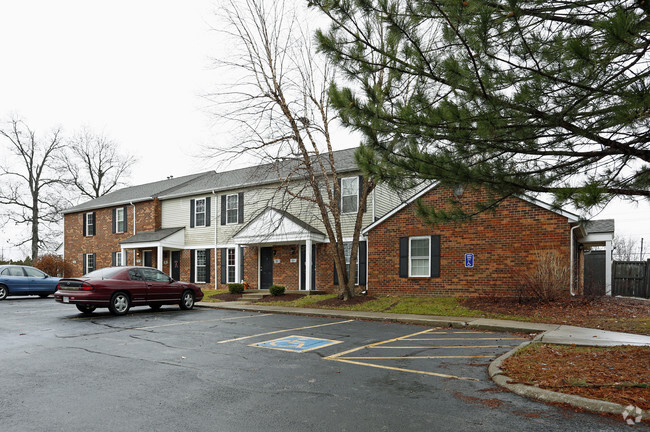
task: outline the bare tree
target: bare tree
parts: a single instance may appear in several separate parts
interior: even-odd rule
[[[13,159],[1,162],[5,165],[0,167],[0,204],[4,206],[3,216],[18,225],[28,225],[31,229],[31,236],[16,243],[16,247],[31,242],[31,258],[36,261],[40,248],[47,247],[55,235],[55,231],[60,218],[59,212],[62,201],[59,187],[62,183],[61,173],[57,171],[56,162],[58,156],[64,147],[60,129],[54,129],[47,138],[40,140],[23,120],[12,119],[7,127],[0,130],[0,136],[4,137]]]
[[[223,8],[227,26],[224,30],[238,46],[235,55],[220,61],[220,66],[229,69],[231,76],[237,76],[236,81],[227,83],[224,90],[210,96],[219,106],[221,120],[240,132],[241,141],[230,148],[210,148],[219,157],[228,156],[254,155],[259,161],[270,162],[276,166],[284,202],[300,200],[315,209],[329,239],[343,297],[347,299],[354,295],[358,246],[364,208],[369,194],[375,185],[371,179],[366,179],[361,190],[358,208],[354,218],[354,231],[348,271],[346,263],[341,211],[339,201],[341,194],[339,176],[334,158],[331,128],[336,120],[329,109],[328,87],[333,77],[332,65],[323,57],[319,57],[310,45],[310,32],[300,25],[296,13],[287,3],[261,0],[227,1]]]
[[[637,248],[637,241],[629,237],[624,237],[619,235],[615,235],[613,243],[613,256],[614,260],[623,261],[634,261],[639,253],[635,252]]]
[[[119,147],[111,140],[104,135],[95,133],[87,129],[83,129],[71,139],[68,151],[63,160],[70,177],[68,181],[80,191],[83,197],[93,199],[104,195],[125,184],[124,179],[129,176],[130,168],[135,164],[135,158],[131,155],[121,153]]]

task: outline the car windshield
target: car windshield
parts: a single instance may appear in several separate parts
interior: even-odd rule
[[[122,270],[121,268],[114,268],[108,267],[110,268],[104,268],[100,269],[87,273],[84,277],[95,279],[109,279]]]

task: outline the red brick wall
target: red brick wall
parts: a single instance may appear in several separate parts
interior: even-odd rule
[[[517,198],[507,198],[495,212],[485,211],[467,223],[448,223],[431,226],[425,225],[416,215],[414,206],[406,207],[369,232],[368,258],[369,262],[369,294],[424,296],[517,296],[518,286],[514,274],[534,268],[536,264],[535,250],[555,250],[569,263],[570,229],[567,218]],[[440,278],[399,278],[399,237],[441,235]],[[423,201],[438,208],[448,208],[453,195],[449,189],[437,188],[424,195]],[[459,200],[467,209],[473,209],[475,203],[488,197],[485,192],[466,190]],[[474,268],[465,268],[464,259],[466,253],[474,253]]]
[[[65,277],[77,277],[83,274],[83,254],[96,253],[96,268],[109,267],[112,263],[112,252],[117,252],[121,250],[120,242],[133,236],[133,207],[127,204],[127,224],[125,233],[112,233],[112,210],[121,206],[93,210],[95,214],[95,235],[83,237],[83,218],[87,212],[72,213],[64,215],[64,226],[65,260],[69,270]],[[135,204],[136,208],[136,228],[137,232],[154,230],[160,228],[161,212],[160,202],[156,199],[154,200]],[[127,264],[131,265],[133,261],[132,249],[127,252]],[[154,248],[152,264],[156,267],[156,251]]]

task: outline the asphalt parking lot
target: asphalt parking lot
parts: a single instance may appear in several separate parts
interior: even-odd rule
[[[628,430],[623,421],[546,405],[504,392],[489,380],[486,367],[493,359],[525,340],[519,335],[349,320],[204,309],[185,311],[169,306],[156,313],[146,308],[134,308],[128,315],[116,318],[103,309],[89,317],[82,316],[73,306],[56,304],[52,298],[10,298],[0,303],[0,365],[0,431],[85,431],[89,430],[152,431],[376,431],[429,431],[433,430],[476,431],[524,430],[531,431],[566,430],[586,431]]]

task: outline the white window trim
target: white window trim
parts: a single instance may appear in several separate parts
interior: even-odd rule
[[[409,251],[408,259],[409,273],[409,277],[420,278],[431,278],[431,238],[428,236],[417,236],[415,237],[409,237]],[[427,267],[427,275],[412,275],[412,262],[413,258],[420,259],[424,259],[426,256],[420,256],[414,257],[412,254],[412,240],[427,240],[428,245],[426,258],[428,259],[429,264]]]
[[[358,244],[357,254],[356,267],[355,282],[355,286],[359,286],[359,280],[360,274],[359,276],[360,268],[359,246]],[[349,270],[347,270],[347,268],[349,265],[348,259],[346,256],[346,271],[348,271],[348,277],[349,275]],[[352,245],[352,244],[351,240],[350,242],[344,242],[344,244],[348,244]],[[350,252],[352,252],[352,248],[350,245]],[[351,254],[350,256],[350,261],[351,259]]]
[[[90,212],[85,214],[86,220],[86,231],[85,235],[88,236],[94,236],[95,234],[95,227],[93,223],[92,222],[92,216],[95,212]],[[91,226],[93,227],[92,232],[93,230],[93,234],[89,234],[90,230],[89,227]]]
[[[237,194],[228,194],[230,195],[226,195],[226,225],[234,225],[239,223],[238,217],[239,215],[239,195]],[[236,197],[236,201],[237,203],[234,209],[232,209],[228,207],[229,203],[229,198],[233,196]],[[233,222],[229,222],[228,213],[229,215],[229,210],[235,210],[235,221]]]
[[[116,228],[116,233],[125,233],[126,231],[125,214],[125,209],[122,207],[116,209],[116,223],[115,230]],[[120,231],[120,223],[122,223],[124,229]],[[121,221],[120,218],[120,214],[121,216]]]
[[[227,248],[226,253],[226,283],[230,284],[231,283],[237,283],[237,263],[236,248]],[[229,262],[229,255],[232,250],[234,260],[234,264],[230,265]],[[234,266],[234,278],[232,281],[230,278],[230,268]]]
[[[122,252],[120,251],[115,253],[115,265],[118,266],[124,266],[125,264],[123,263],[122,256]]]
[[[195,199],[195,208],[194,206],[195,212],[194,219],[195,223],[195,227],[203,227],[207,226],[206,223],[208,215],[206,213],[206,208],[207,200],[204,196],[204,198],[199,198]],[[204,215],[204,219],[202,224],[198,224],[198,214],[202,214]],[[199,201],[203,201],[203,211],[201,212],[198,211],[198,205]]]
[[[94,254],[90,253],[88,254],[86,254],[86,261],[85,265],[86,269],[86,273],[96,270],[96,262],[93,262],[92,270],[90,270],[91,266],[89,264],[89,260],[92,258],[94,261]]]
[[[341,179],[341,214],[353,214],[358,212],[359,208],[359,176],[353,177],[346,177]],[[344,212],[343,207],[343,197],[353,196],[351,195],[344,195],[343,190],[344,192],[343,181],[355,181],[356,184],[354,197],[356,195],[356,210],[348,212]]]
[[[204,255],[205,254],[205,250],[199,249],[196,250],[195,251],[195,267],[194,271],[195,279],[194,283],[203,284],[208,282],[206,281],[199,281],[198,278],[198,271],[199,267],[203,267],[206,270],[205,273],[207,276],[207,268],[209,264],[207,260],[207,257],[205,257],[205,264],[201,266],[199,266],[199,262],[198,255],[199,251],[203,251]]]

